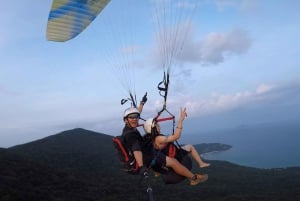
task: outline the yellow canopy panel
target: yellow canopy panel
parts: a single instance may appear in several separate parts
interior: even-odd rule
[[[71,39],[75,37],[83,31],[97,16],[111,0],[54,0],[49,14],[47,28],[47,39],[50,41],[63,42]]]

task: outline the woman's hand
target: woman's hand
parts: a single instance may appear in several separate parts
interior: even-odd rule
[[[186,108],[180,108],[180,116],[179,120],[183,121],[187,116]]]

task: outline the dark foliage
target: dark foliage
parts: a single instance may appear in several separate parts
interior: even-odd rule
[[[7,149],[0,149],[0,201],[110,201],[114,200],[137,201],[147,200],[146,187],[146,181],[139,181],[139,176],[128,175],[120,170],[118,161],[111,140],[112,136],[102,134],[82,129],[73,129],[37,141]],[[223,201],[267,201],[300,200],[300,168],[272,169],[260,169],[240,166],[224,161],[208,161],[212,164],[209,168],[203,169],[194,168],[193,172],[209,173],[209,179],[206,183],[191,187],[187,180],[175,185],[164,185],[160,177],[151,176],[148,182],[153,187],[154,201],[177,201],[182,200],[197,201],[201,200],[210,201],[214,200]],[[208,147],[220,148],[227,147],[217,143],[212,145],[207,144],[196,146],[200,150],[199,146],[202,147],[201,153],[208,151]]]

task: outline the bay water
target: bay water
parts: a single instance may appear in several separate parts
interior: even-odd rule
[[[227,144],[232,146],[230,150],[207,153],[203,155],[203,159],[214,160],[225,160],[237,164],[251,167],[262,168],[273,168],[300,167],[300,125],[294,123],[292,124],[267,124],[252,126],[243,126],[233,129],[211,132],[197,134],[192,137],[194,142],[201,143],[215,143],[215,142]]]

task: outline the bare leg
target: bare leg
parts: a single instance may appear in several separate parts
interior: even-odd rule
[[[139,167],[143,166],[143,161],[142,152],[140,151],[134,151],[133,153],[137,163]]]
[[[202,168],[210,166],[210,164],[209,163],[205,163],[201,158],[197,151],[194,147],[194,146],[189,144],[182,147],[182,148],[189,152],[190,152],[190,154],[192,157],[196,162],[200,168]]]
[[[194,175],[193,173],[189,171],[186,167],[181,164],[174,158],[173,158],[166,156],[166,166],[171,168],[179,175],[184,176],[189,179],[191,179]]]
[[[177,159],[166,156],[166,166],[172,168],[176,174],[177,173],[179,175],[184,176],[190,180],[190,185],[196,185],[199,183],[205,182],[208,178],[208,175],[206,174],[194,174],[188,169],[180,163],[177,160]]]

